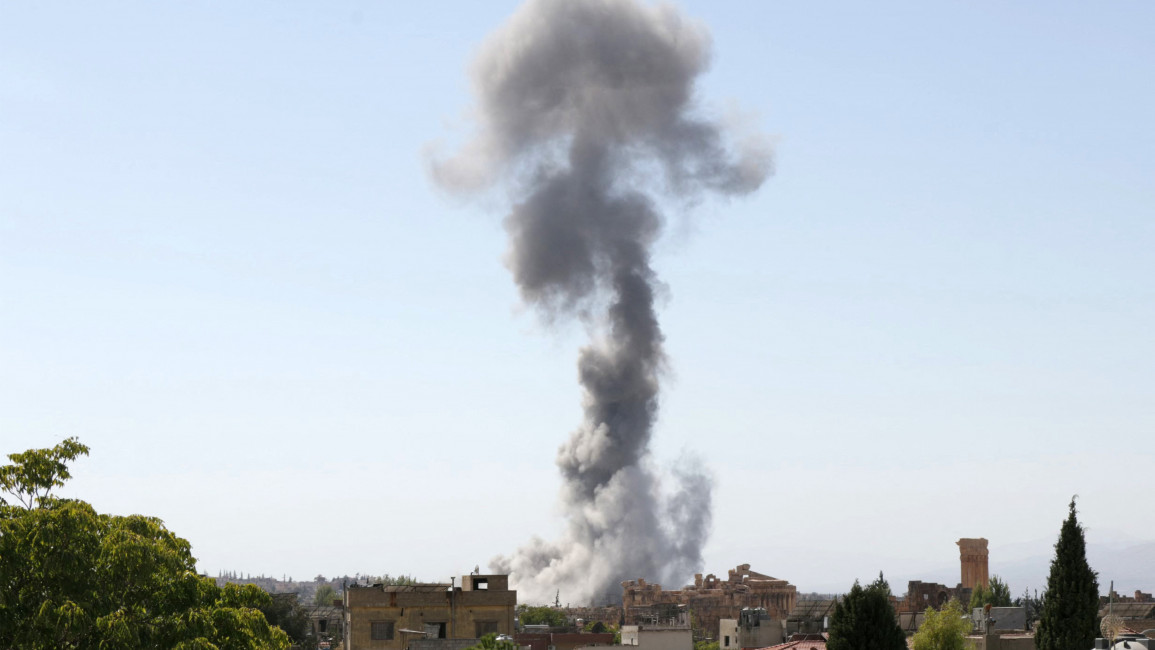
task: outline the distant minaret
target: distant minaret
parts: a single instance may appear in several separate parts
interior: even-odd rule
[[[961,586],[965,588],[974,588],[976,584],[981,584],[984,589],[989,589],[988,560],[988,540],[984,538],[961,538],[957,543],[960,549],[961,579]]]

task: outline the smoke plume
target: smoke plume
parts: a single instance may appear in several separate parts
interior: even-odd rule
[[[677,584],[701,566],[701,552],[710,524],[712,479],[694,462],[679,463],[663,482],[649,455],[664,357],[663,337],[655,310],[656,279],[650,252],[664,224],[654,197],[690,204],[705,191],[737,196],[757,189],[771,171],[771,152],[764,139],[731,137],[718,123],[701,116],[695,103],[695,81],[708,65],[710,42],[706,30],[667,5],[649,6],[633,0],[529,0],[481,47],[472,70],[478,133],[454,156],[432,162],[434,181],[450,191],[470,193],[501,183],[513,192],[514,204],[504,223],[511,239],[507,260],[523,299],[549,318],[582,318],[593,337],[580,352],[577,371],[584,391],[582,423],[558,451],[557,463],[563,478],[562,501],[569,525],[562,539],[552,542],[535,539],[512,555],[493,559],[493,570],[507,572],[529,602],[550,601],[558,589],[573,604],[620,598],[620,580],[641,577]]]

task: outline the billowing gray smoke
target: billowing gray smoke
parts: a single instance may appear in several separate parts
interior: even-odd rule
[[[584,393],[584,421],[559,451],[557,462],[564,479],[562,498],[570,525],[561,541],[534,540],[511,556],[494,559],[493,570],[508,572],[528,602],[552,601],[556,590],[574,604],[620,596],[619,580],[642,576],[677,585],[699,567],[710,523],[711,479],[691,461],[673,468],[664,486],[648,455],[658,405],[659,379],[664,361],[662,335],[654,308],[656,279],[651,264],[651,248],[661,231],[662,219],[647,190],[680,202],[691,202],[706,189],[730,195],[755,191],[771,171],[770,149],[762,138],[736,141],[695,111],[694,82],[708,65],[709,35],[669,6],[647,6],[633,0],[529,0],[483,46],[473,68],[479,132],[455,157],[433,161],[433,176],[442,187],[463,193],[484,189],[504,180],[517,198],[505,224],[512,240],[507,259],[524,300],[540,308],[547,317],[580,316],[590,327],[594,340],[581,351],[578,366]]]

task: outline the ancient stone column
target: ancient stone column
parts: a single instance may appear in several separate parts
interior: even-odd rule
[[[976,584],[981,584],[984,589],[989,589],[988,562],[988,540],[984,538],[961,538],[957,543],[960,549],[961,577],[961,585],[965,588],[974,588]]]

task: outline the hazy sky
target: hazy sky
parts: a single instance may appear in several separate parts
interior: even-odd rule
[[[575,361],[587,334],[577,324],[550,328],[520,303],[503,258],[506,197],[496,192],[480,205],[447,197],[429,182],[425,152],[432,142],[449,148],[469,134],[467,63],[484,38],[518,6],[513,0],[481,3],[261,2],[0,4],[0,453],[79,438],[92,448],[66,492],[109,512],[154,514],[191,543],[202,570],[275,574],[405,573],[442,580],[561,528],[555,454],[582,417]],[[775,136],[777,174],[753,197],[673,209],[654,262],[667,288],[660,310],[670,361],[654,446],[658,463],[697,453],[717,476],[713,531],[703,570],[720,574],[740,563],[793,582],[802,590],[839,591],[876,573],[957,583],[957,537],[990,538],[992,571],[1013,555],[1048,554],[1074,493],[1091,542],[1122,543],[1155,540],[1150,474],[1155,419],[1155,5],[1148,2],[949,2],[861,3],[694,1],[677,4],[714,34],[714,64],[701,83],[702,111],[744,122]],[[1121,591],[1155,587],[1107,575]]]

